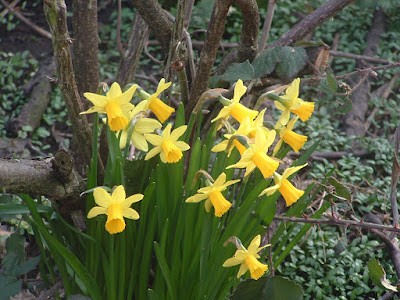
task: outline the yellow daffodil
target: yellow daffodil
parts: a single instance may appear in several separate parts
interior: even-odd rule
[[[277,123],[283,126],[287,124],[289,120],[290,116],[290,112],[291,112],[299,116],[302,121],[308,120],[313,112],[315,103],[313,102],[306,102],[299,98],[298,99],[299,94],[299,90],[300,78],[296,78],[286,90],[285,95],[281,96],[279,101],[274,101],[275,105],[278,109],[283,111],[281,116]]]
[[[185,202],[190,203],[196,203],[206,199],[205,204],[205,208],[208,213],[213,205],[215,212],[215,216],[220,217],[228,211],[232,204],[228,201],[224,197],[221,192],[225,190],[229,186],[241,180],[231,180],[226,182],[226,174],[222,173],[215,181],[212,185],[208,180],[210,186],[201,188],[197,191],[198,193],[193,196],[189,197]]]
[[[234,135],[242,135],[247,136],[253,129],[251,126],[251,122],[249,117],[247,115],[243,120],[238,129],[233,133],[235,134],[225,134],[224,136],[226,139],[220,143],[214,146],[211,150],[213,152],[217,152],[228,151],[228,155],[227,156],[229,157],[234,146],[237,148],[241,155],[243,154],[243,153],[246,149],[246,147],[239,142],[239,141],[235,139],[232,143],[229,143],[230,138]]]
[[[146,139],[148,141],[156,147],[152,149],[146,154],[145,160],[149,159],[160,153],[160,158],[163,163],[175,163],[179,161],[183,156],[182,152],[187,150],[191,147],[183,141],[178,141],[178,138],[183,135],[186,130],[187,126],[185,125],[180,127],[176,129],[171,132],[172,125],[169,123],[160,136],[155,134],[145,134],[144,136]]]
[[[284,142],[291,146],[293,150],[297,153],[303,146],[307,140],[307,136],[301,135],[294,132],[292,130],[295,124],[299,117],[294,117],[296,118],[291,119],[285,128],[285,126],[281,127],[283,128],[277,129],[278,133],[281,139],[279,140],[274,149],[273,155],[275,155],[279,150],[282,145],[283,141]]]
[[[267,245],[260,247],[261,237],[260,235],[257,235],[251,242],[247,250],[242,244],[241,247],[242,249],[236,251],[233,257],[228,259],[224,262],[223,267],[228,267],[235,266],[241,264],[239,270],[237,274],[237,278],[239,278],[249,270],[250,270],[250,274],[253,279],[258,280],[268,269],[268,265],[263,264],[257,260],[261,257],[257,252],[270,245]]]
[[[257,115],[259,113],[244,106],[243,104],[239,103],[240,99],[245,93],[247,89],[243,84],[243,81],[239,79],[236,84],[234,90],[234,96],[232,100],[226,99],[227,104],[220,112],[211,122],[213,122],[219,119],[228,119],[229,115],[236,119],[240,124],[246,116],[249,116],[252,121]]]
[[[266,194],[268,196],[274,194],[278,190],[281,194],[285,200],[288,207],[297,201],[305,192],[296,188],[288,181],[288,177],[307,165],[306,164],[299,166],[295,167],[291,167],[285,170],[282,175],[277,174],[279,173],[274,173],[274,181],[275,185],[264,190],[263,190],[259,196]]]
[[[145,109],[150,109],[157,117],[161,123],[164,123],[170,116],[175,110],[175,109],[166,104],[157,97],[173,83],[171,82],[165,83],[165,79],[163,78],[162,78],[159,83],[156,92],[148,97],[148,98],[144,100],[146,105],[145,104]]]
[[[102,113],[106,113],[109,127],[113,131],[118,131],[124,129],[128,124],[127,113],[134,108],[134,105],[130,103],[130,102],[137,87],[137,85],[131,86],[126,92],[122,93],[121,89],[118,83],[116,82],[111,85],[111,87],[106,96],[96,94],[92,93],[84,93],[84,95],[88,100],[92,102],[94,106],[90,108],[86,111],[81,113],[82,114],[94,113],[95,112]]]
[[[141,112],[140,108],[138,105],[134,110],[128,113],[128,118],[129,122],[134,122],[133,127],[131,138],[130,140],[137,149],[147,152],[148,150],[148,145],[147,141],[144,137],[144,134],[153,133],[157,129],[162,129],[162,124],[156,120],[151,118],[143,118]],[[126,144],[130,127],[128,126],[122,130],[120,141],[120,149],[125,148]]]
[[[239,162],[233,165],[227,167],[227,169],[232,168],[246,168],[246,172],[244,176],[247,177],[257,167],[261,172],[265,179],[269,177],[275,172],[280,163],[273,159],[266,154],[270,145],[274,142],[276,131],[270,131],[267,139],[264,132],[261,128],[258,128],[256,134],[255,143],[244,152]]]
[[[129,208],[132,204],[139,201],[143,199],[143,194],[136,194],[126,198],[125,190],[123,186],[119,185],[113,192],[111,196],[104,188],[95,188],[94,193],[95,202],[99,205],[92,208],[89,212],[87,217],[90,219],[97,216],[101,214],[105,214],[108,216],[105,227],[107,231],[111,234],[115,234],[121,232],[125,229],[125,223],[124,218],[127,218],[135,220],[139,219],[139,215],[135,209]]]

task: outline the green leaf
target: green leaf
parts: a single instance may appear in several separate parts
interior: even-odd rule
[[[351,196],[350,192],[348,188],[338,181],[334,177],[330,177],[329,176],[328,181],[331,185],[335,187],[336,193],[337,196],[350,200]]]
[[[74,294],[76,295],[72,295],[66,300],[91,300],[91,298],[83,295],[81,294]]]
[[[352,107],[353,106],[351,101],[348,95],[346,95],[342,98],[339,98],[338,96],[337,100],[339,105],[337,111],[337,112],[341,114],[345,114],[351,111]]]
[[[40,224],[35,221],[31,221],[37,226],[44,238],[50,246],[51,251],[55,251],[62,256],[65,261],[69,264],[74,271],[80,278],[85,285],[91,296],[93,300],[102,299],[101,295],[100,290],[97,284],[91,276],[86,268],[82,264],[76,256],[66,248],[56,239],[51,235],[47,229]]]
[[[152,300],[158,300],[160,299],[158,295],[151,289],[148,289],[148,294],[149,298],[147,299]]]
[[[15,269],[21,264],[25,261],[25,253],[24,248],[25,238],[16,232],[9,236],[9,237],[6,241],[6,246],[7,254],[2,261],[2,265],[5,274],[11,275],[16,277]]]
[[[306,64],[307,60],[307,54],[304,48],[298,47],[292,47],[286,46],[282,48],[282,58],[280,62],[276,66],[276,72],[278,76],[282,78],[287,79],[291,78],[297,75],[303,68]]]
[[[243,81],[252,79],[255,77],[254,73],[254,69],[252,65],[250,64],[249,60],[244,61],[246,62],[240,63],[235,63],[229,66],[225,72],[222,76],[222,79],[226,81],[233,82],[237,81],[238,79],[242,79]]]
[[[9,215],[26,214],[31,213],[29,209],[26,205],[22,204],[0,204],[0,215]],[[44,205],[36,204],[36,209],[37,207],[38,212],[51,212],[54,210],[50,207]]]
[[[22,284],[21,280],[16,280],[15,278],[7,277],[0,275],[0,286],[1,294],[0,299],[9,299],[13,296],[17,294],[21,291]]]
[[[332,69],[328,68],[327,67],[326,73],[327,79],[326,77],[327,82],[332,94],[334,94],[336,93],[338,88],[338,84],[333,72]]]
[[[248,279],[239,283],[236,290],[235,291],[231,297],[231,300],[262,299],[263,293],[262,291],[265,284],[268,278],[269,277],[263,277],[258,280]]]
[[[300,286],[293,281],[283,277],[275,276],[270,278],[269,278],[265,285],[263,289],[263,293],[264,299],[275,300],[297,300],[302,298],[303,292]]]
[[[396,292],[397,292],[397,287],[394,286],[389,283],[386,278],[386,274],[384,269],[383,268],[380,264],[378,260],[374,259],[375,260],[370,260],[367,265],[368,266],[369,274],[371,278],[375,285],[379,286],[380,288],[390,290]]]
[[[282,49],[279,45],[278,47],[269,48],[262,52],[262,54],[255,59],[252,64],[254,68],[254,76],[257,78],[261,78],[273,72],[277,63],[281,61],[282,55]]]
[[[40,256],[36,256],[26,261],[20,265],[15,268],[14,273],[18,276],[20,276],[26,274],[36,268],[40,260]]]

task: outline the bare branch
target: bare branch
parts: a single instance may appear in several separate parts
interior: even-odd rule
[[[278,40],[270,46],[275,46],[279,45],[283,46],[290,45],[298,41],[303,39],[306,35],[312,31],[318,26],[322,24],[327,20],[335,15],[339,12],[345,7],[353,2],[353,0],[330,0],[324,4],[320,7],[308,15],[293,27],[287,32]]]
[[[371,229],[375,229],[381,231],[387,231],[394,232],[400,235],[400,228],[372,223],[368,223],[360,221],[353,221],[349,220],[332,218],[326,219],[310,219],[290,217],[278,216],[274,216],[274,220],[287,222],[308,223],[321,225],[322,224],[336,226],[344,226],[346,227],[351,226],[363,228],[373,230]]]
[[[124,58],[125,60],[125,54],[121,41],[121,34],[120,30],[121,26],[121,17],[122,13],[121,0],[118,0],[118,15],[117,19],[116,38],[116,42],[118,50],[123,60]]]
[[[70,50],[71,39],[68,33],[66,19],[66,6],[64,0],[44,0],[44,12],[53,37],[53,42],[54,54],[56,62],[58,79],[57,83],[64,97],[70,120],[71,120],[73,132],[79,145],[85,164],[89,165],[91,157],[92,142],[92,136],[90,127],[85,116],[79,114],[84,110],[84,106],[79,95],[74,74]]]
[[[23,22],[30,27],[39,34],[49,39],[52,39],[51,33],[41,28],[26,18],[20,13],[17,11],[13,9],[12,5],[10,5],[4,0],[0,0],[3,5],[10,11],[13,12],[14,15]]]
[[[169,50],[171,35],[172,37],[172,22],[170,21],[160,5],[157,0],[133,0],[132,3],[137,9],[150,28],[151,31],[159,42],[163,49],[165,54],[167,54]]]
[[[268,1],[267,14],[264,23],[262,31],[261,37],[258,44],[258,53],[262,53],[264,49],[269,36],[269,33],[273,19],[275,6],[278,0],[270,0]]]
[[[359,60],[363,60],[367,62],[375,63],[380,64],[388,64],[391,62],[385,59],[377,58],[364,55],[360,55],[338,51],[330,50],[329,53],[330,55],[348,58]]]

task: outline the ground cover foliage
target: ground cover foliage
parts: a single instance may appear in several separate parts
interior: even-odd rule
[[[356,140],[358,147],[371,154],[365,157],[350,154],[334,159],[325,158],[312,161],[310,170],[301,177],[309,182],[322,180],[333,170],[332,175],[351,192],[351,199],[335,199],[334,212],[341,218],[353,214],[359,219],[371,213],[379,216],[383,223],[390,224],[390,180],[394,149],[393,142],[395,130],[399,124],[399,105],[398,80],[396,80],[386,96],[375,92],[390,81],[399,71],[395,68],[377,72],[378,76],[372,81],[371,96],[368,105],[368,128],[364,137],[348,137],[344,129],[342,107],[349,105],[330,92],[326,82],[312,82],[302,85],[302,99],[308,99],[316,102],[316,108],[312,118],[298,128],[312,140],[321,139],[316,151],[325,152],[352,151]],[[302,287],[305,299],[355,299],[378,298],[387,291],[372,283],[367,266],[369,260],[378,258],[386,272],[386,278],[394,285],[398,280],[387,249],[376,236],[363,230],[352,230],[321,225],[312,227],[276,269],[276,274],[289,277]],[[366,46],[366,37],[373,20],[373,14],[376,8],[383,9],[388,16],[386,28],[378,47],[376,56],[393,62],[398,61],[399,44],[395,42],[400,36],[400,20],[399,7],[389,1],[384,1],[377,6],[370,0],[368,5],[351,5],[342,10],[339,15],[316,28],[312,40],[321,40],[330,47],[334,42],[335,35],[339,34],[337,51],[360,54]],[[29,100],[18,88],[30,79],[39,66],[40,57],[22,49],[13,53],[2,49],[0,62],[1,80],[0,134],[3,138],[9,135],[6,126],[8,120],[18,115],[22,105]],[[53,156],[62,142],[63,147],[69,149],[71,132],[65,106],[59,89],[54,87],[49,105],[38,128],[34,131],[28,126],[23,126],[13,138],[30,138],[34,151],[25,149],[23,157]],[[100,79],[114,78],[118,72],[120,55],[115,46],[117,16],[116,3],[106,5],[100,32]],[[325,1],[282,1],[276,5],[269,41],[275,41],[309,12],[321,5]],[[157,64],[154,59],[142,54],[137,73],[143,77],[138,77],[138,83],[145,88],[154,89],[154,78],[162,77],[161,64]],[[230,12],[223,38],[224,42],[237,43],[240,39],[241,12],[233,7]],[[212,6],[208,0],[197,1],[194,7],[191,26],[193,30],[204,29],[204,24],[209,22]],[[356,60],[342,57],[333,57],[330,67],[335,75],[354,71],[357,66]],[[121,40],[127,39],[135,9],[128,3],[122,10]],[[12,224],[13,229],[27,236],[33,234],[32,229],[21,217],[5,218],[1,217],[2,224]],[[7,24],[7,35],[11,35],[22,24],[10,13],[3,24]],[[149,45],[146,50],[158,60],[162,60],[161,47],[157,45]],[[14,273],[16,279],[36,267],[36,256],[32,255],[30,265],[26,266],[25,273]],[[0,197],[4,203],[21,204],[20,198],[6,195]],[[31,3],[22,0],[21,10],[28,5],[32,9],[42,5],[39,0]],[[291,238],[298,232],[302,225],[295,225],[291,230]],[[259,3],[262,17],[266,15],[266,3]],[[216,67],[223,60],[221,52],[217,57]],[[312,215],[314,205],[303,213]],[[22,253],[17,264],[21,265],[25,258]],[[176,10],[175,4],[170,4],[172,15]],[[303,151],[313,144],[308,142]],[[198,59],[200,52],[194,52]],[[54,137],[62,137],[61,142]],[[20,244],[14,248],[21,250]],[[176,86],[172,93],[178,92]],[[58,135],[54,129],[63,133]]]

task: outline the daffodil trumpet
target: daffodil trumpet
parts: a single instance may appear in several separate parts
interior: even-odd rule
[[[228,267],[235,266],[240,264],[239,270],[237,274],[237,278],[239,278],[249,270],[251,276],[254,280],[258,280],[268,269],[268,265],[262,263],[258,260],[260,257],[259,252],[266,247],[270,246],[270,244],[266,245],[260,247],[261,240],[261,236],[257,235],[251,242],[247,249],[242,245],[240,241],[236,245],[238,249],[235,253],[233,257],[228,259],[224,262],[223,267]]]

